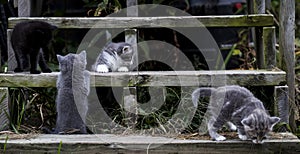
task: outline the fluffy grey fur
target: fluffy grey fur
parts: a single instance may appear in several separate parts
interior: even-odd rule
[[[195,106],[197,106],[199,96],[200,97],[210,97],[210,103],[208,109],[209,117],[207,125],[209,134],[213,140],[220,141],[226,140],[225,137],[216,132],[226,123],[233,130],[237,128],[240,139],[245,140],[251,139],[255,143],[262,143],[263,139],[267,134],[268,132],[272,131],[273,126],[278,122],[279,122],[280,118],[276,117],[270,117],[264,107],[262,102],[255,97],[248,89],[238,86],[234,85],[232,86],[227,86],[216,88],[208,88],[208,87],[196,89],[192,94],[192,100]]]
[[[12,33],[11,39],[11,43],[14,51],[17,63],[17,68],[13,71],[18,72],[22,72],[30,68],[30,74],[38,74],[41,72],[37,70],[37,66],[38,62],[42,72],[49,73],[52,72],[47,65],[43,56],[43,52],[39,49],[43,49],[43,51],[48,50],[47,47],[49,43],[52,38],[52,31],[56,29],[57,27],[45,22],[39,21],[23,21],[25,22],[18,23],[15,27]],[[30,63],[28,62],[30,58]]]
[[[133,50],[131,45],[127,43],[123,42],[115,43],[111,42],[113,43],[108,43],[102,50],[97,59],[95,63],[92,67],[92,71],[104,73],[107,72],[114,72],[116,71],[125,72],[129,71],[128,64],[125,62],[127,62],[131,63],[129,64],[130,66],[133,62],[133,58],[132,60],[133,54]]]
[[[83,51],[79,54],[70,54],[63,56],[57,55],[58,61],[59,61],[60,73],[58,77],[57,84],[57,88],[58,92],[56,100],[57,119],[55,133],[66,134],[70,131],[73,133],[87,133],[85,124],[86,116],[88,109],[88,102],[87,97],[89,93],[90,87],[90,75],[88,71],[86,71],[86,53],[87,52]]]

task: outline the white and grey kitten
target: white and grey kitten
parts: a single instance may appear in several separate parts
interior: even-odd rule
[[[210,97],[210,101],[208,109],[210,116],[209,120],[207,125],[209,134],[213,140],[220,141],[226,140],[225,137],[216,132],[226,123],[232,130],[238,129],[238,135],[241,140],[247,140],[249,139],[253,141],[253,143],[261,143],[266,136],[272,129],[275,124],[279,122],[280,118],[276,117],[270,117],[265,108],[262,102],[258,99],[247,89],[239,86],[234,85],[232,86],[225,86],[217,88],[211,88],[207,87],[201,88],[196,89],[192,94],[192,101],[196,107],[198,102],[199,97]]]
[[[115,43],[111,42],[106,45],[102,50],[97,59],[95,63],[92,67],[92,71],[103,73],[108,72],[114,72],[118,71],[121,72],[125,72],[129,71],[130,68],[129,68],[133,61],[132,59],[133,55],[133,49],[131,45],[131,44],[123,42]]]
[[[83,51],[79,54],[74,54],[70,53],[65,56],[56,55],[59,62],[60,73],[58,77],[57,83],[57,87],[58,93],[56,99],[56,106],[57,114],[56,127],[54,133],[64,134],[73,133],[78,133],[83,134],[87,133],[86,126],[85,122],[88,109],[88,102],[87,97],[89,93],[90,89],[90,75],[86,68],[86,53],[87,52]]]

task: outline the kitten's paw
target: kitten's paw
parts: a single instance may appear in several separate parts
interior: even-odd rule
[[[14,72],[22,72],[24,71],[20,68],[15,68]]]
[[[43,69],[42,72],[45,73],[51,73],[52,71],[52,70],[48,68],[49,69]]]
[[[106,73],[110,71],[109,70],[107,66],[105,65],[97,65],[96,72],[102,73]]]
[[[254,139],[253,141],[252,139],[252,143],[257,144],[263,144],[264,142],[265,141],[261,140],[262,141]]]
[[[221,136],[219,136],[213,140],[217,141],[225,141],[226,139],[226,137],[219,135]]]
[[[117,70],[120,72],[128,72],[130,70],[128,68],[124,66],[125,67],[121,67]]]
[[[30,74],[40,74],[41,72],[37,70],[30,70]]]
[[[246,135],[245,135],[238,135],[239,138],[244,141],[249,139],[247,137]]]

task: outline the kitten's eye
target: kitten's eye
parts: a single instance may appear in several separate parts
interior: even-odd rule
[[[123,53],[128,52],[129,48],[130,47],[127,46],[123,47]]]

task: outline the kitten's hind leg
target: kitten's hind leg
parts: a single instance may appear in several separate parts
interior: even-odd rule
[[[21,55],[17,54],[18,51],[15,51],[15,56],[17,64],[17,66],[14,70],[14,72],[23,72],[22,62],[21,58],[22,60]],[[13,50],[17,50],[19,49],[15,49]]]
[[[40,48],[39,55],[39,65],[42,71],[42,72],[47,73],[51,73],[52,71],[48,66],[45,60],[44,55],[42,50]]]
[[[33,74],[40,74],[41,72],[37,70],[37,66],[39,54],[39,51],[31,51],[30,54],[30,66],[31,64],[30,73]]]
[[[208,130],[209,134],[213,140],[218,141],[223,141],[227,139],[223,136],[217,133],[217,131],[218,131],[220,127],[213,126],[217,123],[216,122],[214,119],[210,119],[212,120],[209,120],[208,125]],[[221,126],[223,125],[222,123]]]

